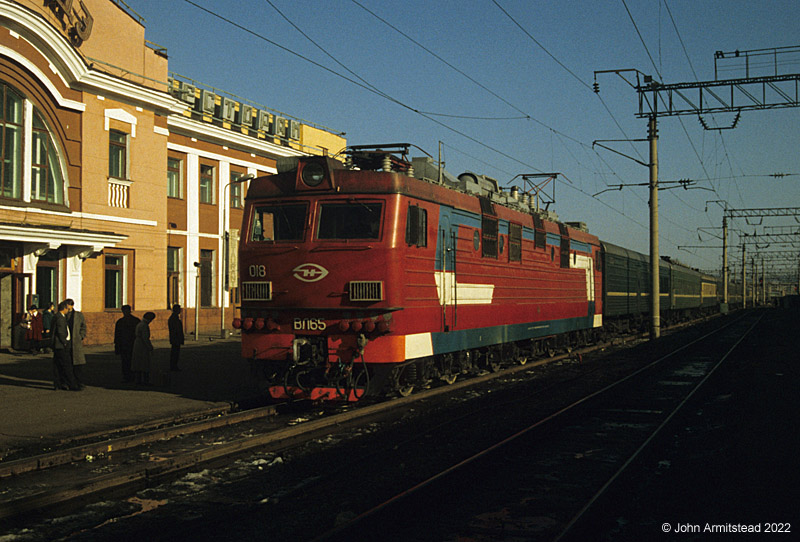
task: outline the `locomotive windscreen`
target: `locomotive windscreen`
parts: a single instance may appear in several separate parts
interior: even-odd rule
[[[298,241],[303,240],[304,228],[306,222],[307,204],[288,204],[282,205],[256,206],[251,232],[251,241]]]
[[[318,239],[379,239],[382,210],[382,203],[323,203],[320,207],[319,227],[317,235]]]

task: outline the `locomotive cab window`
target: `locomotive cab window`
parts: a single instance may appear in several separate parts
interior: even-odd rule
[[[307,204],[290,204],[288,205],[275,205],[257,206],[254,210],[250,241],[303,241],[307,209]]]
[[[336,203],[321,203],[319,211],[319,220],[317,238],[327,240],[374,239],[379,239],[382,214],[382,203],[349,202],[343,203]]]
[[[419,247],[427,247],[427,211],[416,205],[408,207],[406,234],[406,244]]]

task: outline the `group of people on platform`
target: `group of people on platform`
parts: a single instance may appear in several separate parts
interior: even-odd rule
[[[45,311],[40,311],[37,305],[31,305],[22,322],[31,354],[53,350],[53,389],[79,391],[85,388],[83,366],[87,363],[82,345],[88,331],[83,314],[74,309],[74,300],[66,299],[55,306],[51,302]],[[123,315],[115,324],[115,353],[121,356],[123,382],[150,386],[150,375],[154,348],[150,340],[150,324],[157,316],[152,312],[146,312],[141,319],[133,315],[131,305],[125,305],[121,308]],[[179,371],[180,346],[184,344],[183,324],[180,318],[182,307],[176,303],[168,320],[169,336],[171,346],[170,370]]]
[[[49,352],[52,346],[52,325],[55,314],[55,307],[53,303],[50,303],[47,309],[42,312],[36,304],[31,305],[28,310],[24,315],[20,325],[24,332],[24,337],[26,346],[30,353],[37,354],[41,352],[45,353]]]
[[[120,355],[124,382],[134,382],[141,385],[151,385],[150,376],[152,365],[152,355],[154,348],[150,339],[150,324],[156,317],[155,313],[146,311],[141,320],[132,314],[132,307],[126,304],[121,308],[123,315],[115,324],[115,353]],[[183,326],[180,316],[182,308],[178,303],[172,306],[172,313],[168,319],[169,337],[171,346],[170,365],[170,371],[180,371],[178,364],[179,360],[180,348],[184,343],[184,335]]]
[[[30,324],[28,337],[35,350],[53,348],[53,390],[66,390],[79,391],[85,388],[85,381],[83,370],[86,361],[82,343],[87,331],[85,320],[82,313],[74,309],[74,300],[66,299],[58,304],[57,310],[53,310],[53,304],[41,315],[34,304],[28,311]]]

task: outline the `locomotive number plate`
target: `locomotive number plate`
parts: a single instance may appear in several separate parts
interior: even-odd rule
[[[294,318],[293,323],[293,330],[298,331],[321,331],[325,330],[327,326],[323,318]]]

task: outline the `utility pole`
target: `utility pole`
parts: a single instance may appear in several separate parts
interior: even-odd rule
[[[655,115],[651,115],[648,124],[648,137],[650,153],[649,174],[650,209],[650,234],[651,316],[650,339],[656,339],[660,337],[660,274],[658,207],[658,186],[657,123]]]
[[[746,270],[746,243],[742,242],[742,298],[743,308],[747,308],[747,293]]]
[[[728,284],[729,280],[728,275],[728,231],[727,216],[723,215],[723,307],[721,307],[721,313],[727,313],[729,300],[728,299]]]
[[[727,58],[748,58],[746,78],[670,84],[663,84],[635,69],[595,70],[594,92],[599,93],[598,74],[615,73],[638,92],[639,100],[639,111],[636,117],[649,119],[650,162],[650,183],[651,301],[651,338],[656,338],[660,335],[658,242],[656,118],[661,116],[696,115],[705,129],[721,129],[734,128],[742,111],[796,107],[800,106],[800,74],[778,75],[777,70],[777,54],[796,52],[796,48],[780,48],[728,53],[719,51],[715,52],[715,73],[717,62]],[[775,57],[775,74],[763,77],[751,77],[749,69],[749,57],[764,55],[766,50]],[[709,128],[701,115],[718,112],[737,113],[732,126],[725,128]],[[635,74],[635,83],[625,78],[630,73]],[[724,275],[728,265],[723,261]],[[743,264],[743,276],[747,272]],[[723,288],[727,291],[727,279]]]

